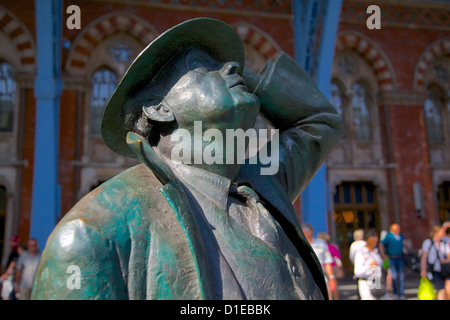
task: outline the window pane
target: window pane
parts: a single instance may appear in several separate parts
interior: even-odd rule
[[[356,203],[361,203],[363,202],[362,193],[362,184],[357,183],[356,182],[354,186],[355,190],[355,199]]]
[[[342,117],[343,114],[342,111],[342,96],[341,91],[338,85],[334,82],[332,82],[331,85],[331,102]]]
[[[438,207],[439,219],[441,224],[445,221],[446,221],[450,220],[450,181],[444,181],[439,187],[439,189],[437,195],[438,203],[439,203]]]
[[[440,202],[449,203],[450,201],[450,182],[446,181],[441,186],[440,184],[439,189],[442,189],[442,191],[438,193],[438,200],[440,200]],[[442,193],[443,197],[439,197]]]
[[[339,192],[340,194],[339,189],[337,186],[336,189],[334,196],[334,203],[339,203],[340,201]]]
[[[365,229],[365,224],[364,213],[363,211],[359,211],[357,212],[358,218],[358,228],[361,229]]]
[[[431,97],[426,100],[424,108],[426,125],[427,131],[427,135],[428,141],[433,142],[441,142],[444,140],[442,122],[440,108],[435,102],[439,100],[435,97]]]
[[[344,196],[344,203],[348,203],[347,204],[351,202],[350,189],[350,185],[348,184],[343,184]]]
[[[342,91],[340,87],[337,83],[333,81],[331,84],[331,102],[334,106],[343,119],[344,118],[343,107],[344,107],[343,100],[343,96]],[[342,130],[341,138],[346,138],[345,126]]]
[[[352,105],[353,115],[353,123],[355,127],[355,138],[358,140],[369,140],[372,138],[371,127],[371,118],[369,108],[367,92],[363,86],[359,84],[355,84],[352,89],[353,91]]]
[[[377,195],[376,197],[377,187],[372,182],[364,181],[345,181],[336,187],[336,194],[341,193],[342,198],[340,203],[336,201],[338,197],[335,197],[334,210],[334,218],[338,243],[341,248],[348,248],[353,239],[353,232],[357,229],[366,229],[373,226],[380,233],[380,212],[377,203]],[[343,251],[343,262],[348,261],[348,251]]]
[[[105,67],[103,67],[95,72],[92,79],[91,107],[91,116],[90,120],[91,130],[91,134],[96,135],[101,134],[101,122],[103,114],[104,109],[111,96],[115,89],[117,80],[116,74],[111,70]]]
[[[366,184],[366,191],[367,203],[371,203],[370,204],[374,203],[374,187],[373,185],[369,183],[370,184]]]
[[[377,223],[376,218],[376,212],[374,211],[369,211],[368,214],[368,228],[376,228]]]
[[[15,99],[16,83],[14,77],[14,70],[11,64],[4,61],[0,63],[0,131],[9,132],[13,130],[13,123],[14,109]]]

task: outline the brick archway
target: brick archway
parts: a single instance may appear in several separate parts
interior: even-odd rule
[[[347,49],[352,49],[360,53],[369,63],[374,69],[377,79],[379,87],[382,92],[391,91],[396,87],[396,83],[393,70],[388,60],[379,48],[364,36],[351,32],[353,33],[343,33],[338,36],[336,42],[336,51],[341,51]]]
[[[135,37],[137,39],[144,45],[149,44],[158,34],[154,28],[145,21],[127,13],[116,13],[103,16],[88,24],[79,35],[75,39],[67,60],[66,67],[70,71],[84,72],[86,67],[86,63],[90,56],[90,54],[99,43],[107,37],[120,31],[124,31]]]
[[[35,59],[36,53],[34,40],[30,33],[23,23],[4,7],[0,6],[0,32],[4,33],[11,41],[16,48],[19,55],[21,66],[26,69],[35,70],[36,65],[36,61]]]
[[[430,69],[430,65],[440,57],[446,54],[450,54],[450,37],[448,38],[440,39],[436,41],[429,46],[425,50],[420,57],[416,66],[414,77],[414,81],[413,85],[414,89],[421,90],[426,90],[425,76],[428,69]]]
[[[243,42],[246,42],[250,44],[258,51],[263,55],[266,60],[274,59],[281,50],[277,43],[261,30],[254,26],[250,24],[244,23],[239,23],[231,25],[236,31]]]

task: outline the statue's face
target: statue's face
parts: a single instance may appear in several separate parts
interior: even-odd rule
[[[180,56],[173,64],[178,65],[183,65],[184,71],[179,71],[182,75],[164,98],[164,103],[171,108],[179,127],[191,130],[195,121],[202,121],[204,129],[213,128],[221,129],[226,128],[239,128],[246,129],[252,127],[260,108],[259,100],[256,96],[249,92],[241,75],[243,66],[236,62],[219,63],[206,53],[197,49],[192,49],[185,55]],[[180,70],[180,66],[175,69]]]

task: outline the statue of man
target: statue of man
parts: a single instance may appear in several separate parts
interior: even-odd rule
[[[325,160],[340,136],[341,118],[307,75],[290,57],[283,53],[273,62],[269,62],[259,75],[244,69],[244,45],[230,25],[214,19],[200,18],[187,21],[165,32],[151,43],[133,62],[112,96],[105,110],[102,125],[102,134],[106,144],[114,151],[124,156],[138,158],[141,163],[112,178],[84,197],[64,216],[48,239],[37,274],[33,294],[35,299],[327,299],[327,289],[320,264],[301,231],[292,203]],[[232,151],[218,135],[226,136],[226,130],[251,130],[258,114],[263,115],[279,132],[279,144],[273,143],[271,152],[278,154],[277,173],[261,174],[264,165],[260,162],[225,161]],[[198,161],[197,155],[208,150],[217,162]],[[181,130],[190,133],[189,139],[173,138]],[[203,136],[212,128],[216,139]]]

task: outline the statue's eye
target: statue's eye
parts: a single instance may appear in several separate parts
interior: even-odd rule
[[[209,56],[208,56],[204,53],[198,53],[196,56],[197,59],[199,63],[205,64],[210,63],[210,59]]]
[[[189,69],[192,70],[203,67],[204,69],[206,66],[206,62],[203,60],[196,60],[192,61],[189,65]]]
[[[199,67],[198,67],[194,69],[195,71],[200,72],[207,73],[209,71],[208,68],[201,66]]]
[[[208,71],[212,64],[212,60],[207,54],[199,52],[192,53],[188,54],[186,58],[186,63],[189,70],[193,70],[199,68],[206,68],[208,69]]]

